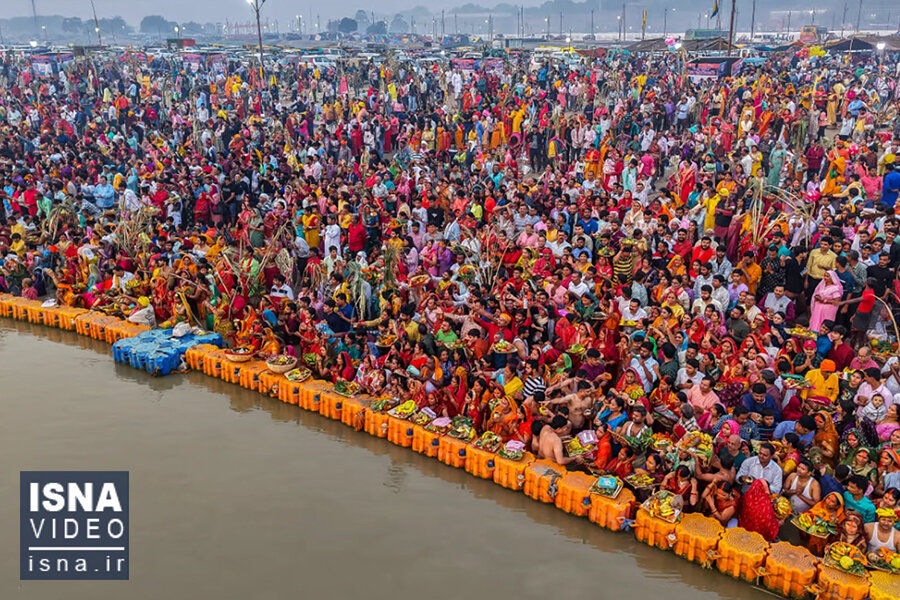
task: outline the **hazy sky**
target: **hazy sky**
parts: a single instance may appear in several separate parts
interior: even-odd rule
[[[136,27],[142,17],[148,14],[159,14],[170,20],[208,22],[249,19],[252,14],[244,0],[94,0],[99,17],[121,16]],[[327,2],[314,2],[307,0],[266,0],[262,15],[279,20],[280,29],[285,32],[289,27],[288,21],[300,13],[308,20],[311,11],[314,20],[318,10],[324,21],[325,17],[353,15],[357,9],[375,10],[376,14],[390,7],[391,11],[408,9],[419,5],[434,6],[440,8],[462,4],[464,0],[447,4],[433,0],[393,0],[389,3],[383,3],[380,11],[375,3],[362,0],[334,0]],[[87,18],[91,16],[90,0],[35,0],[38,14],[55,14]],[[0,0],[0,18],[32,15],[31,0]],[[526,6],[535,2],[525,2]]]

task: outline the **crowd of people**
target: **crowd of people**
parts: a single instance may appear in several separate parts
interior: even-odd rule
[[[785,520],[807,513],[833,525],[833,536],[866,550],[900,550],[900,367],[894,311],[898,308],[900,140],[894,57],[864,54],[812,56],[793,49],[745,66],[737,77],[690,81],[679,53],[651,56],[608,53],[568,69],[511,59],[489,72],[384,60],[327,71],[285,61],[261,76],[250,64],[230,63],[225,72],[185,71],[178,62],[122,56],[81,59],[50,77],[36,77],[22,55],[4,54],[0,81],[0,291],[115,314],[153,328],[183,323],[221,333],[233,347],[298,357],[316,378],[356,383],[371,396],[394,398],[529,449],[566,467],[644,479],[683,498],[683,507],[776,539]],[[677,440],[707,434],[712,448],[706,460],[677,446]],[[568,441],[588,431],[592,452],[570,454]],[[811,550],[822,552],[822,537],[804,537]],[[779,511],[773,496],[787,497],[791,510]]]

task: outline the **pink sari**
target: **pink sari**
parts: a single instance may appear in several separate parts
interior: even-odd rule
[[[838,307],[824,301],[840,300],[843,294],[843,287],[841,282],[834,270],[828,270],[825,276],[815,289],[811,306],[811,313],[809,329],[817,333],[824,320],[834,320],[837,313]],[[819,296],[823,301],[816,301],[815,296]]]

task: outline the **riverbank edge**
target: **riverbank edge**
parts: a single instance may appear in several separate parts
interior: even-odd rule
[[[679,524],[652,517],[638,505],[627,489],[614,500],[589,492],[593,478],[581,472],[568,472],[564,466],[528,454],[520,461],[511,461],[450,436],[427,431],[424,427],[370,409],[371,399],[365,396],[349,397],[336,393],[331,383],[317,380],[294,382],[269,371],[260,360],[240,363],[225,359],[224,351],[210,344],[198,344],[187,351],[185,358],[189,368],[303,408],[433,458],[445,464],[513,490],[614,531],[633,531],[637,540],[709,568],[762,587],[783,597],[845,600],[884,600],[900,598],[900,576],[874,571],[861,578],[829,567],[802,547],[783,542],[769,544],[757,534],[738,528],[724,530],[715,520],[695,514],[687,515]],[[101,313],[68,307],[45,307],[38,302],[0,293],[0,316],[75,332],[111,344],[149,329]]]

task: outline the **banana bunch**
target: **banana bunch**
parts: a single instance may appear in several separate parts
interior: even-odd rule
[[[713,442],[712,437],[707,434],[700,432],[689,432],[678,443],[679,448],[702,454],[708,454],[712,452]]]
[[[637,487],[645,487],[653,485],[655,481],[652,477],[646,474],[636,474],[629,477],[628,480],[631,484]]]
[[[647,509],[651,516],[658,517],[669,520],[675,515],[675,509],[671,503],[674,497],[671,493],[663,491],[655,494],[650,498],[647,505]]]
[[[783,496],[773,496],[773,508],[777,518],[780,520],[785,518],[791,514],[792,508],[789,500]]]
[[[414,413],[417,407],[415,401],[409,400],[394,409],[397,417],[401,418],[405,418]]]
[[[866,558],[859,549],[855,546],[841,542],[836,542],[827,547],[826,552],[829,559],[839,565],[842,570],[853,573],[863,573],[865,567],[868,563]]]

